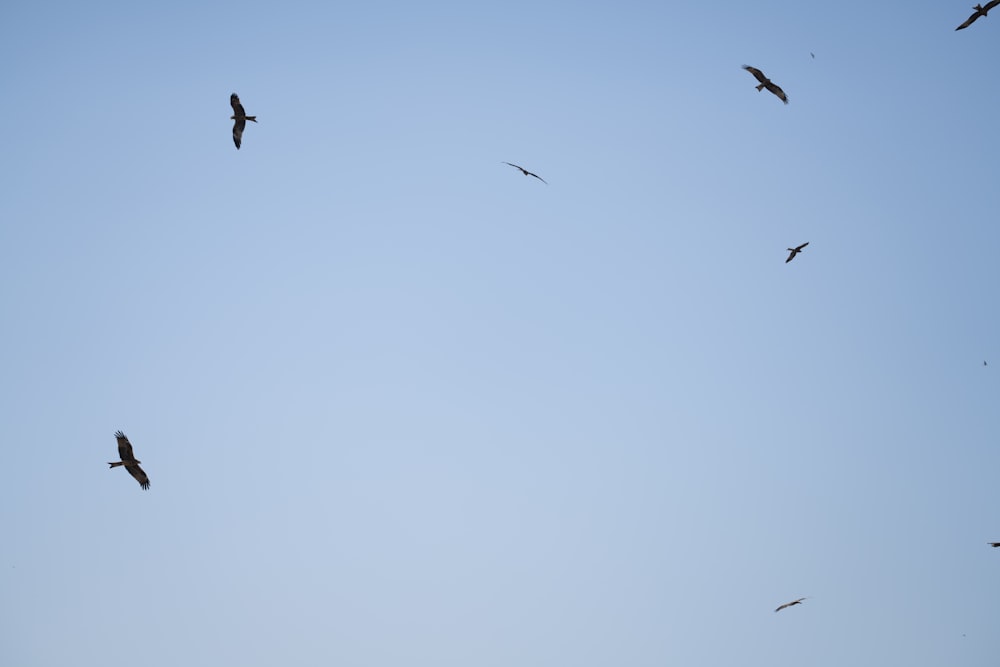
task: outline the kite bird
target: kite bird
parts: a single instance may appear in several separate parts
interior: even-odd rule
[[[149,479],[146,474],[139,465],[141,462],[134,457],[132,447],[128,439],[122,431],[118,431],[114,434],[117,440],[119,455],[121,460],[117,462],[109,462],[110,467],[124,466],[129,473],[136,479],[144,490],[148,489],[150,485]]]
[[[809,246],[809,241],[794,248],[786,248],[790,253],[785,263],[792,261],[798,253],[802,251],[804,247]]]
[[[783,604],[776,608],[774,611],[777,612],[788,607],[801,604],[803,600],[807,599],[809,598],[799,598],[797,600]]]
[[[988,12],[1000,4],[1000,0],[992,0],[984,6],[978,4],[973,7],[975,11],[967,20],[954,30],[961,30],[966,28],[976,21],[979,17],[983,17],[987,16]]]
[[[547,185],[547,182],[539,176],[529,171],[518,165],[507,162],[503,163],[515,168],[519,170],[526,176],[533,176]]]
[[[786,104],[788,104],[788,100],[787,96],[782,89],[765,76],[761,70],[753,67],[744,65],[743,68],[748,71],[758,80],[759,84],[755,87],[759,91],[766,88]]]
[[[247,116],[237,94],[232,92],[230,102],[235,114],[230,118],[234,120],[233,133],[233,138],[236,148],[239,149],[241,145],[241,139],[247,120],[257,123],[256,116]]]

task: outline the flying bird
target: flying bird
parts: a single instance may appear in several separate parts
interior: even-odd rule
[[[801,604],[803,600],[808,598],[799,598],[797,600],[783,604],[778,607],[773,611],[777,612],[789,607]]]
[[[233,128],[233,138],[236,148],[239,149],[241,145],[241,139],[247,120],[257,123],[256,116],[247,116],[237,94],[232,92],[231,97],[231,104],[234,114],[231,118],[235,121]]]
[[[961,30],[966,28],[976,21],[979,17],[983,17],[987,16],[988,12],[1000,4],[1000,0],[992,0],[984,6],[978,4],[973,7],[974,13],[963,23],[954,30]]]
[[[1000,542],[989,542],[988,544],[993,547],[995,548],[1000,547]]]
[[[787,259],[786,258],[786,263],[792,261],[797,254],[801,252],[803,248],[809,245],[809,241],[794,248],[786,248],[790,253]]]
[[[546,184],[548,183],[539,176],[529,171],[518,165],[512,163],[506,162],[502,162],[519,170],[526,176],[532,176],[536,178]]]
[[[139,465],[141,462],[134,457],[132,446],[128,439],[122,431],[117,431],[115,435],[117,442],[119,454],[121,460],[117,462],[108,462],[111,468],[122,466],[136,479],[144,490],[149,488],[150,485],[149,478]]]
[[[759,84],[755,87],[759,91],[766,88],[786,104],[788,104],[788,100],[787,96],[782,89],[765,76],[761,70],[753,67],[744,65],[743,68],[748,71],[758,80]]]

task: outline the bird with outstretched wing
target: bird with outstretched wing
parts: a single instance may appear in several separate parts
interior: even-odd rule
[[[766,88],[773,94],[779,98],[784,104],[788,105],[788,98],[782,89],[765,76],[762,71],[754,67],[744,65],[743,68],[751,73],[756,78],[759,83],[755,88],[759,91]]]
[[[233,138],[236,148],[239,149],[241,145],[241,141],[247,120],[257,123],[256,116],[247,116],[237,94],[232,92],[231,97],[231,105],[234,113],[230,118],[234,120],[233,133]]]
[[[790,253],[785,263],[792,261],[796,255],[802,251],[804,247],[809,246],[809,241],[794,248],[786,248]]]
[[[134,457],[132,446],[128,439],[122,431],[117,431],[115,435],[117,442],[119,454],[121,460],[117,462],[108,462],[111,468],[122,466],[136,479],[144,490],[148,489],[150,485],[149,478],[139,465],[141,462]]]
[[[776,608],[774,611],[777,612],[792,606],[801,604],[804,600],[809,598],[799,598],[797,600],[783,604]]]
[[[973,7],[975,11],[968,19],[955,29],[956,31],[967,28],[979,18],[987,16],[989,11],[998,5],[1000,5],[1000,0],[992,0],[984,6],[978,4]]]
[[[527,170],[520,166],[512,163],[506,162],[502,162],[519,170],[526,176],[533,176],[547,185],[546,181],[536,174]]]

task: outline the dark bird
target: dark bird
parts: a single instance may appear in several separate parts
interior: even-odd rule
[[[758,80],[759,84],[755,87],[759,91],[766,88],[786,104],[788,104],[788,98],[782,89],[765,76],[761,70],[753,67],[744,65],[743,68],[748,71]]]
[[[989,542],[988,544],[993,547],[995,548],[1000,547],[1000,542]]]
[[[121,460],[117,462],[109,462],[110,467],[124,466],[129,473],[137,480],[143,489],[148,489],[150,485],[149,479],[146,474],[139,465],[141,462],[134,457],[132,447],[128,439],[123,432],[117,431],[115,435],[117,442],[119,454]]]
[[[803,248],[809,245],[809,241],[794,248],[786,248],[790,253],[787,259],[786,258],[786,263],[792,261],[797,254],[801,252]]]
[[[811,57],[814,59],[815,59],[815,56],[813,52],[810,52]]]
[[[803,600],[808,598],[799,598],[797,600],[783,604],[776,608],[774,611],[777,612],[788,607],[801,604]]]
[[[532,176],[536,178],[546,184],[548,183],[539,176],[529,171],[518,165],[512,163],[506,162],[502,162],[519,170],[526,176]]]
[[[973,7],[974,13],[963,23],[954,30],[961,30],[966,28],[976,21],[978,18],[987,16],[988,12],[1000,4],[1000,0],[992,0],[984,6],[978,4]]]
[[[232,92],[230,102],[235,114],[230,118],[234,120],[233,133],[233,138],[236,148],[239,149],[241,145],[241,140],[244,129],[248,120],[257,123],[256,116],[247,116],[237,94]]]

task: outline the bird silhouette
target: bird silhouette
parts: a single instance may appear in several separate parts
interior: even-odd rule
[[[987,16],[989,11],[998,5],[1000,5],[1000,0],[992,0],[984,6],[978,4],[973,7],[975,11],[968,19],[954,30],[961,30],[966,28],[976,21],[979,17],[983,17]]]
[[[533,176],[547,185],[546,181],[536,174],[527,170],[520,166],[512,163],[506,162],[502,162],[519,170],[526,176]]]
[[[774,611],[777,612],[788,607],[801,604],[804,600],[809,598],[800,598],[794,601],[783,604],[776,608]]]
[[[787,259],[786,258],[786,263],[790,262],[797,254],[801,252],[803,248],[809,245],[809,241],[805,243],[800,245],[794,248],[786,248],[790,253]]]

